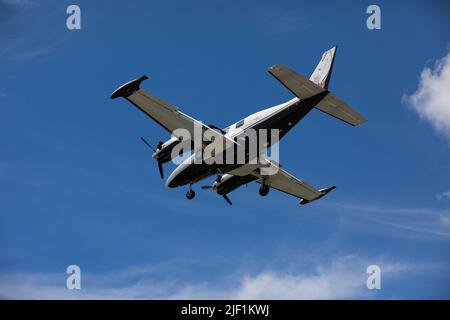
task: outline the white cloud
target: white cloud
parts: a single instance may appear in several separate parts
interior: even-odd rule
[[[345,257],[333,262],[330,266],[324,267],[320,267],[312,273],[284,274],[273,272],[265,272],[252,277],[247,277],[243,279],[239,289],[235,292],[235,297],[239,299],[333,299],[358,298],[368,297],[371,292],[367,289],[366,284],[367,275],[365,272],[368,264],[364,265],[360,263],[350,264],[355,262],[355,258]]]
[[[369,297],[371,292],[366,287],[366,268],[370,263],[361,261],[354,256],[346,256],[337,258],[328,265],[320,265],[314,270],[310,271],[302,270],[304,266],[297,266],[293,272],[292,269],[288,272],[269,270],[254,274],[248,274],[239,277],[232,287],[224,288],[204,287],[189,287],[172,296],[172,298],[181,299],[191,298],[200,299],[204,299],[212,296],[217,299],[334,299],[357,298]]]
[[[413,271],[424,268],[424,266],[388,262],[381,258],[361,259],[354,255],[334,258],[329,264],[321,264],[314,270],[307,271],[305,266],[300,264],[288,272],[268,270],[259,273],[226,277],[207,283],[188,283],[181,280],[157,280],[158,272],[151,268],[134,268],[104,275],[82,273],[82,290],[68,290],[65,286],[65,273],[55,274],[29,273],[17,273],[0,275],[0,298],[15,299],[345,299],[350,298],[354,299],[369,298],[376,293],[367,289],[366,284],[367,276],[366,269],[369,264],[377,264],[381,266],[383,280],[394,278],[407,271]]]
[[[450,138],[450,51],[447,56],[437,61],[433,69],[426,67],[422,72],[420,77],[418,89],[411,96],[403,95],[403,101],[411,106],[419,115],[423,119],[431,123],[437,132],[443,135],[447,138]]]

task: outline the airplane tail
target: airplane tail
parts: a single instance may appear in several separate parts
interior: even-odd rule
[[[329,82],[331,77],[334,60],[337,47],[336,46],[324,52],[320,61],[316,67],[310,78],[310,80],[316,84],[321,88],[328,89]]]
[[[368,121],[343,101],[338,98],[328,91],[328,87],[331,76],[336,50],[336,47],[334,47],[324,52],[320,61],[316,67],[309,80],[290,69],[282,65],[276,65],[269,68],[268,71],[274,77],[296,96],[301,100],[304,100],[315,97],[321,99],[317,103],[315,107],[321,111],[330,115],[353,126],[357,126]]]

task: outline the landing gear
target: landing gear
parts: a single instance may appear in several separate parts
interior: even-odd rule
[[[192,200],[195,196],[195,191],[191,189],[186,193],[186,195],[187,199]]]
[[[260,188],[259,189],[259,193],[261,196],[265,196],[269,193],[270,189],[270,187],[268,185],[262,184]]]

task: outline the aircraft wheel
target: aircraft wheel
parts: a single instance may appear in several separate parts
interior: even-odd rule
[[[270,189],[270,187],[266,185],[261,185],[260,190],[259,188],[259,193],[261,196],[265,196],[269,193]]]
[[[187,199],[192,200],[195,196],[195,191],[191,190],[189,190],[186,194]]]

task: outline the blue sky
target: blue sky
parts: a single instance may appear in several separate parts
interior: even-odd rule
[[[77,1],[82,13],[81,30],[66,29],[66,9],[73,1],[4,0],[0,2],[0,279],[0,296],[6,298],[308,298],[450,298],[450,109],[449,6],[443,2],[378,1],[382,16],[382,30],[371,31],[366,28],[368,2],[298,1],[167,1]],[[329,89],[365,116],[369,121],[356,129],[314,110],[280,142],[280,163],[291,173],[320,188],[335,184],[338,188],[320,201],[301,207],[296,199],[273,190],[267,198],[259,197],[255,183],[229,194],[234,203],[231,209],[217,194],[199,189],[193,202],[185,199],[186,188],[166,189],[148,150],[138,138],[143,136],[153,143],[169,138],[168,133],[124,100],[109,100],[110,93],[121,84],[146,73],[150,78],[142,87],[178,106],[184,112],[204,122],[223,127],[261,109],[283,102],[293,96],[266,72],[267,67],[280,62],[309,77],[324,51],[335,45],[339,46]],[[66,268],[75,263],[82,270],[82,291],[70,291],[65,288]],[[382,290],[372,291],[366,289],[366,266],[378,264],[382,271]],[[166,174],[175,167],[169,163]]]

